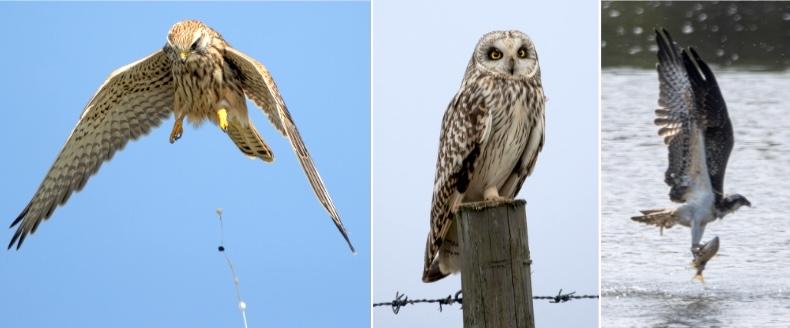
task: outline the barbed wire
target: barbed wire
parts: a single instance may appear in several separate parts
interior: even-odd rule
[[[444,298],[432,299],[410,299],[404,294],[397,292],[394,301],[374,303],[372,306],[374,307],[391,306],[393,313],[397,315],[402,307],[409,305],[424,303],[438,303],[440,313],[443,309],[443,306],[456,304],[463,305],[462,292],[461,290]],[[537,300],[549,300],[549,303],[563,303],[577,299],[598,299],[600,295],[576,295],[576,291],[563,294],[562,289],[561,288],[556,296],[533,296],[532,299]]]

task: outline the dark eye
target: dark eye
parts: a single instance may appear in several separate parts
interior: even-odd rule
[[[493,60],[497,60],[501,59],[503,55],[501,51],[495,48],[491,48],[488,53],[488,57]]]
[[[518,57],[523,59],[528,57],[528,52],[526,48],[525,47],[521,47],[518,51]]]
[[[199,44],[202,39],[202,37],[200,37],[194,41],[191,46],[191,50],[197,50]]]

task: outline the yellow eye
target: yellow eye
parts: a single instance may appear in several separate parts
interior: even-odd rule
[[[522,58],[527,58],[528,54],[527,49],[523,47],[518,50],[518,57],[524,59]]]
[[[494,60],[498,60],[502,58],[502,52],[497,49],[493,48],[489,51],[488,55],[490,59]]]

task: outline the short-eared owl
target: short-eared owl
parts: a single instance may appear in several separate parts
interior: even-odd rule
[[[519,31],[494,31],[483,36],[476,45],[459,90],[450,103],[444,115],[442,123],[430,218],[431,223],[425,251],[425,264],[422,278],[424,282],[433,282],[459,270],[461,258],[458,253],[453,217],[459,203],[505,198],[510,199],[514,198],[533,169],[544,142],[544,106],[545,102],[537,53],[534,44],[527,35]]]
[[[272,152],[249,119],[245,97],[250,99],[266,113],[271,122],[290,142],[316,195],[353,251],[345,229],[272,77],[261,63],[230,46],[216,31],[195,19],[176,23],[170,30],[163,48],[144,58],[114,71],[101,86],[87,105],[77,124],[32,199],[11,225],[18,227],[8,247],[20,247],[28,234],[35,232],[40,223],[51,216],[56,207],[65,203],[71,194],[82,189],[90,177],[119,150],[129,142],[148,133],[175,113],[175,124],[170,135],[171,144],[179,139],[183,132],[182,123],[185,118],[195,124],[207,120],[219,126],[245,155],[268,162],[273,160]]]
[[[694,258],[693,264],[697,270],[695,277],[702,280],[702,273],[708,260],[718,251],[719,241],[718,236],[704,244],[700,243],[706,224],[735,211],[742,206],[751,206],[750,202],[741,194],[723,195],[723,186],[726,166],[734,143],[733,130],[726,106],[712,71],[693,48],[679,50],[665,29],[656,30],[656,41],[658,45],[658,63],[657,68],[660,84],[659,107],[656,111],[655,123],[669,150],[669,164],[664,179],[671,188],[669,195],[671,200],[683,204],[673,209],[663,209],[643,210],[641,216],[632,217],[632,220],[658,226],[662,230],[678,224],[691,228],[691,251]]]

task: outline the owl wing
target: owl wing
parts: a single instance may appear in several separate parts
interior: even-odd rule
[[[442,277],[432,277],[431,266],[450,228],[453,218],[453,203],[466,191],[474,174],[476,161],[481,151],[481,147],[484,141],[490,133],[492,116],[482,94],[474,84],[470,84],[462,89],[453,99],[443,117],[440,138],[435,180],[431,208],[431,223],[425,253],[425,265],[423,275],[423,281],[430,282]]]
[[[174,95],[170,61],[164,52],[158,51],[147,57],[118,69],[111,74],[88,103],[79,120],[32,199],[18,217],[12,222],[11,227],[19,225],[8,246],[10,249],[15,243],[18,250],[28,234],[35,232],[40,223],[51,216],[57,206],[65,203],[73,192],[81,190],[92,175],[96,173],[103,163],[110,160],[115,152],[123,148],[128,142],[146,134],[169,116],[172,111]]]
[[[264,65],[235,49],[228,47],[225,54],[225,60],[238,70],[245,94],[261,108],[268,116],[273,125],[288,138],[316,195],[331,217],[334,223],[347,242],[351,250],[355,252],[341,219],[306,147],[273,79]]]
[[[544,101],[539,101],[536,108],[533,109],[534,113],[530,115],[530,121],[527,128],[528,141],[524,149],[519,161],[511,175],[505,183],[500,191],[500,196],[511,198],[515,198],[521,189],[526,179],[533,171],[539,154],[542,150],[544,143],[545,133]]]

